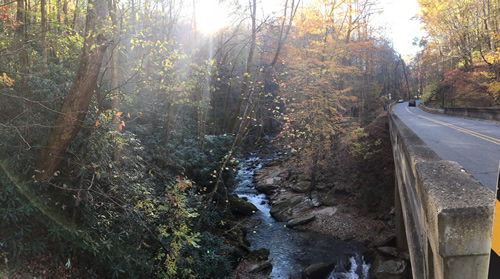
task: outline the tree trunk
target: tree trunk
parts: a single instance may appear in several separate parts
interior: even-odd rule
[[[495,32],[498,33],[499,31],[499,23],[500,19],[499,21],[500,13],[500,0],[497,0],[496,10],[495,19]]]
[[[353,30],[353,21],[352,16],[353,12],[352,5],[352,1],[350,0],[348,2],[348,12],[347,10],[348,16],[348,24],[346,33],[345,42],[346,44],[350,42],[351,36],[351,34]]]
[[[57,21],[59,25],[58,28],[59,29],[62,27],[60,26],[62,21],[61,18],[61,11],[62,7],[61,6],[61,2],[60,0],[56,0],[56,6],[57,12],[56,17],[57,15]]]
[[[63,3],[62,12],[63,10],[63,18],[64,16],[63,21],[64,25],[66,25],[68,22],[68,0],[64,0]]]
[[[118,64],[119,66],[119,52],[116,47],[111,53],[111,93],[111,108],[113,112],[113,124],[115,131],[120,132],[122,128],[121,121],[121,117],[118,113],[120,110],[120,101],[119,71]],[[121,155],[121,151],[118,147],[113,150],[113,160],[115,163],[120,161]],[[118,26],[114,24],[116,24],[116,20],[115,16],[111,16],[113,25]],[[113,14],[117,11],[109,12]]]
[[[285,0],[283,11],[283,16],[279,31],[279,36],[276,49],[270,64],[265,68],[264,75],[264,82],[263,80],[264,87],[263,89],[265,94],[272,94],[273,98],[275,97],[273,88],[274,83],[272,78],[275,66],[277,62],[280,55],[281,50],[283,46],[286,41],[292,26],[295,16],[300,4],[301,0],[291,0],[291,4],[289,9],[288,9],[288,5],[289,1]],[[261,114],[256,114],[256,117],[261,124],[259,131],[259,134],[263,134],[265,127],[265,120],[263,120],[264,116]],[[272,132],[273,126],[273,118],[269,116],[270,121],[268,122],[269,128]],[[290,10],[290,15],[288,15],[288,10]],[[285,25],[288,20],[288,26]]]
[[[408,77],[407,73],[406,68],[405,62],[402,60],[401,55],[399,57],[401,61],[402,65],[403,72],[405,80],[406,86],[408,100],[409,99],[411,98],[410,94],[410,90],[409,86]]]
[[[75,3],[75,8],[73,16],[72,25],[73,32],[77,33],[77,22],[76,22],[80,12],[79,1],[80,0],[76,0]]]
[[[88,109],[100,69],[104,52],[107,48],[106,39],[103,32],[105,19],[107,18],[107,6],[105,0],[89,0],[89,6],[86,18],[86,31],[84,44],[77,72],[74,78],[69,94],[65,100],[55,124],[49,135],[47,144],[40,153],[37,164],[36,179],[40,181],[47,181],[51,179],[58,168],[65,155],[66,150],[77,134],[80,128]]]
[[[111,68],[111,78],[110,76],[111,84],[111,92],[110,90],[111,98],[111,107],[114,114],[113,119],[114,127],[116,131],[120,131],[120,116],[115,112],[119,111],[119,74],[118,70],[119,60],[119,45],[117,45],[110,51],[111,61],[110,60]],[[113,28],[117,28],[119,24],[117,20],[117,8],[116,1],[108,0],[108,8]],[[120,41],[117,37],[112,41]],[[116,162],[116,156],[114,156],[115,160]]]
[[[120,94],[119,86],[118,65],[118,57],[119,53],[117,50],[110,54],[112,55],[111,62],[111,89],[112,87],[111,94],[112,94],[111,99],[111,105],[113,113],[113,123],[115,131],[120,132],[122,128],[121,119],[119,112],[120,102],[119,94]],[[116,147],[113,151],[113,160],[115,163],[120,161],[121,156],[121,152],[120,148]]]
[[[252,24],[252,31],[251,36],[250,47],[246,63],[246,71],[243,75],[243,78],[241,88],[241,94],[240,99],[238,103],[236,111],[233,117],[233,121],[231,127],[231,132],[236,133],[237,131],[238,123],[240,123],[239,118],[243,101],[249,97],[249,79],[252,67],[252,62],[254,54],[256,42],[256,35],[257,31],[256,22],[256,0],[251,0],[250,4],[250,8]]]
[[[18,26],[16,30],[16,34],[18,54],[19,63],[18,72],[20,73],[19,80],[19,85],[18,89],[21,96],[22,96],[26,99],[24,103],[25,105],[25,111],[26,119],[25,126],[23,130],[23,138],[20,142],[20,147],[26,144],[30,134],[29,127],[31,104],[30,100],[31,98],[31,94],[28,83],[29,81],[29,71],[28,67],[29,63],[29,60],[26,41],[27,41],[27,19],[26,10],[27,6],[25,0],[17,0],[17,8],[16,19],[18,23]]]
[[[41,6],[41,10],[40,8],[41,14],[41,37],[42,57],[42,73],[45,77],[47,74],[47,65],[48,61],[47,52],[47,44],[46,40],[47,26],[47,19],[46,4],[46,0],[41,0],[40,4]]]
[[[174,108],[172,102],[169,101],[167,105],[167,113],[165,123],[165,131],[164,144],[165,146],[168,144],[170,137],[170,133],[173,121],[174,121]]]

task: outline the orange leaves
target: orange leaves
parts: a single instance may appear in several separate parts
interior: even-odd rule
[[[472,73],[463,71],[458,69],[448,71],[444,74],[444,78],[443,83],[449,85],[451,85],[459,89],[466,87],[469,82]]]
[[[487,72],[483,72],[479,71],[475,72],[466,72],[459,69],[455,69],[446,72],[444,77],[443,84],[447,87],[441,90],[448,90],[448,97],[452,98],[456,106],[474,106],[479,107],[486,106],[499,101],[500,84],[494,80],[494,74]]]
[[[97,127],[101,125],[102,124],[111,123],[115,130],[122,131],[123,131],[123,129],[126,125],[125,121],[122,119],[123,113],[124,112],[113,112],[110,110],[106,111],[100,115],[99,119],[95,120],[95,127]],[[130,113],[127,113],[127,116],[130,120]],[[137,117],[139,117],[141,113],[140,114],[139,112]],[[99,122],[101,121],[105,121],[103,123]]]
[[[125,128],[125,122],[122,120],[119,125],[118,128],[121,132],[123,129],[124,126]]]
[[[119,131],[122,131],[125,126],[125,123],[122,119],[121,121],[121,117],[123,113],[124,112],[116,112],[114,115],[113,122],[118,125],[116,126]]]
[[[0,75],[0,85],[3,84],[9,87],[13,85],[14,84],[14,80],[12,78],[8,77],[6,73],[3,73],[1,77]]]

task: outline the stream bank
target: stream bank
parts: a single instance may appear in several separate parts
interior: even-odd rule
[[[254,181],[256,189],[265,194],[271,205],[270,215],[279,221],[285,222],[296,230],[312,232],[323,234],[345,241],[355,241],[368,246],[378,246],[394,238],[394,226],[391,211],[370,213],[362,212],[359,207],[355,197],[347,193],[340,187],[332,187],[322,184],[312,187],[311,182],[298,171],[286,167],[287,163],[280,160],[268,162],[264,167],[255,171]]]
[[[238,174],[238,185],[234,191],[239,197],[244,199],[256,206],[256,213],[250,218],[257,222],[248,222],[247,240],[250,244],[250,249],[264,255],[260,261],[251,256],[252,260],[241,263],[235,273],[235,278],[299,278],[308,272],[312,274],[319,273],[326,278],[368,278],[368,272],[370,265],[366,263],[363,255],[369,251],[360,242],[353,241],[347,242],[322,232],[311,230],[295,230],[290,228],[290,223],[278,218],[274,218],[271,214],[272,208],[266,194],[259,192],[255,186],[259,184],[259,175],[253,176],[256,172],[260,173],[264,170],[272,170],[268,168],[262,169],[263,164],[272,164],[272,160],[252,156],[242,162]],[[322,278],[315,276],[307,278]],[[323,208],[324,214],[328,211]]]
[[[371,123],[365,127],[358,137],[343,136],[335,148],[335,154],[325,154],[324,158],[334,158],[325,162],[324,167],[316,173],[318,178],[313,184],[308,166],[312,164],[299,156],[277,157],[270,144],[265,145],[269,150],[261,150],[260,154],[251,154],[240,164],[239,181],[233,193],[253,204],[255,213],[246,224],[246,240],[250,250],[260,251],[261,259],[244,260],[236,269],[235,278],[311,278],[354,278],[397,279],[410,278],[411,272],[408,253],[395,247],[393,195],[394,191],[394,165],[392,157],[392,148],[388,134],[388,119],[386,114],[381,114]],[[258,267],[262,262],[264,269],[249,274],[248,271]],[[351,148],[361,146],[365,153],[358,154]]]

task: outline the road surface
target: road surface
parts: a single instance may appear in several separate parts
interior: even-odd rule
[[[394,113],[428,145],[432,149],[444,160],[448,160],[455,161],[462,165],[466,171],[472,175],[481,183],[495,192],[498,176],[498,171],[500,160],[500,124],[484,121],[466,119],[437,114],[432,114],[424,112],[417,107],[408,107],[408,102],[396,104],[393,109]]]

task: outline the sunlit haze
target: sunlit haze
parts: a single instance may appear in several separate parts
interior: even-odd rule
[[[418,5],[417,0],[377,0],[375,9],[381,12],[373,14],[372,19],[374,24],[380,31],[380,35],[392,41],[394,47],[403,57],[414,56],[420,47],[412,45],[415,37],[420,38],[426,34],[421,28],[421,23],[415,17],[418,12]],[[204,0],[200,1],[196,1],[196,19],[197,29],[204,34],[209,35],[213,34],[223,27],[229,25],[231,13],[228,3],[217,0]],[[258,2],[258,13],[269,14],[277,12],[281,7],[281,1],[277,0],[267,0]],[[303,0],[304,5],[311,4],[316,1],[310,0]]]
[[[412,45],[414,38],[420,38],[426,34],[421,28],[422,25],[419,20],[415,18],[419,10],[417,0],[380,0],[378,3],[378,7],[382,9],[381,14],[375,14],[374,17],[375,24],[382,28],[382,35],[393,42],[393,46],[403,57],[414,56],[420,47]]]
[[[220,3],[220,0],[204,0],[202,1],[197,1],[196,6],[196,19],[197,29],[204,34],[209,35],[215,33],[220,29],[225,26],[229,24],[229,18],[230,14],[226,4]]]

